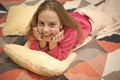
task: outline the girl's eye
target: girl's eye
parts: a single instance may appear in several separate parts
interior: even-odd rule
[[[41,22],[38,22],[39,27],[40,26],[43,26],[44,24],[44,23],[40,21]]]
[[[56,24],[54,23],[50,23],[50,27],[55,27]]]

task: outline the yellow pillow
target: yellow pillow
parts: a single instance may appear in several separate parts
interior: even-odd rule
[[[26,35],[29,28],[30,27],[27,27],[30,21],[38,6],[29,6],[24,4],[20,4],[22,5],[12,6],[10,7],[6,21],[6,23],[4,27],[3,28],[3,32],[2,30],[3,36],[14,35]]]
[[[45,76],[56,76],[60,75],[68,68],[70,64],[74,59],[76,57],[76,53],[72,52],[70,54],[65,60],[61,61],[58,60],[44,52],[40,51],[32,50],[24,46],[19,45],[15,44],[7,44],[4,46],[4,50],[9,57],[16,63],[21,66],[37,74]]]

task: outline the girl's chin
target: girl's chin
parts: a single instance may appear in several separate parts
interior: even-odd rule
[[[44,37],[43,39],[46,41],[50,41],[51,39],[51,37],[49,38]]]

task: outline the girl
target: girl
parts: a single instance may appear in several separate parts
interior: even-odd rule
[[[66,59],[72,49],[76,47],[77,45],[82,43],[89,34],[90,32],[90,24],[88,20],[88,17],[84,15],[82,15],[77,12],[70,13],[68,14],[62,5],[58,1],[54,0],[47,0],[41,4],[33,16],[33,17],[29,25],[30,27],[28,34],[29,41],[30,43],[29,47],[30,49],[43,51],[56,58],[57,59],[62,60]]]

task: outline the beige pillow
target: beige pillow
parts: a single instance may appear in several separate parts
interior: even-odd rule
[[[29,28],[30,27],[27,27],[33,15],[37,8],[37,6],[30,6],[23,4],[19,5],[10,7],[6,21],[6,23],[4,27],[3,28],[3,32],[2,30],[3,36],[14,35],[26,35]]]
[[[58,60],[44,52],[33,50],[30,49],[24,46],[19,45],[15,44],[7,44],[4,46],[4,50],[9,57],[16,63],[21,66],[37,74],[45,76],[57,76],[61,74],[68,68],[70,64],[74,59],[76,57],[76,53],[72,52],[71,53],[65,60],[61,61]]]
[[[93,5],[91,5],[86,7],[80,8],[79,7],[76,11],[82,14],[84,14],[88,16],[89,18],[90,23],[91,21],[92,30],[90,34],[94,36],[96,36],[100,35],[99,32],[106,27],[107,27],[112,24],[113,24],[113,21],[111,16],[110,16],[106,13],[101,10],[95,6]]]
[[[106,0],[104,8],[103,7],[104,13],[105,11],[108,15],[112,16],[113,19],[118,20],[119,17],[120,19],[120,0]]]

